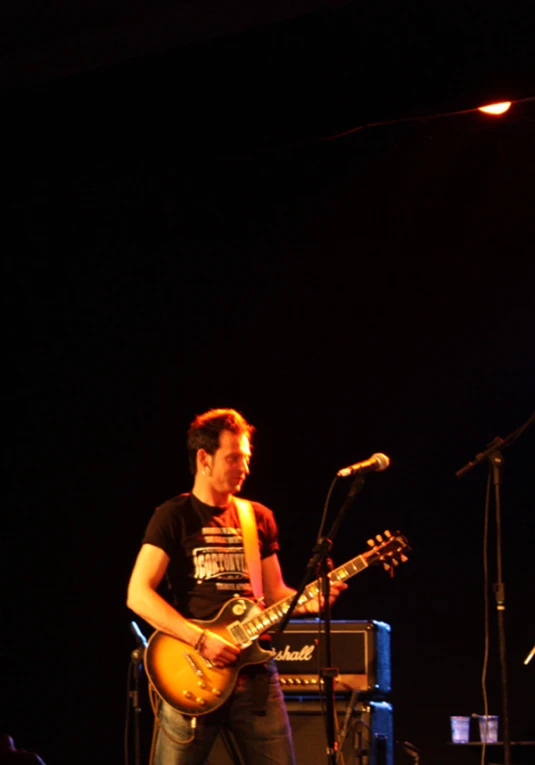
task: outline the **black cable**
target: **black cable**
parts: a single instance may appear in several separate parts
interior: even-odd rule
[[[323,512],[318,532],[317,541],[319,541],[322,537],[326,519],[328,512],[328,508],[330,503],[330,499],[335,485],[339,477],[337,474],[332,481],[329,488],[324,505]]]
[[[127,674],[126,699],[126,712],[125,717],[124,740],[124,759],[125,765],[128,765],[129,761],[129,753],[128,740],[129,736],[131,713],[130,706],[130,695],[132,675],[132,664],[129,662]]]
[[[486,683],[489,653],[490,631],[489,619],[490,617],[489,594],[488,550],[488,535],[490,508],[491,476],[491,471],[489,471],[486,490],[483,542],[483,567],[484,589],[484,652],[481,682],[483,701],[483,715],[488,716],[488,699]],[[482,743],[481,758],[481,765],[484,765],[486,753],[486,740]]]

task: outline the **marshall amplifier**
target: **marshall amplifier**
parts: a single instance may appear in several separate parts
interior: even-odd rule
[[[385,697],[391,690],[390,625],[372,620],[358,620],[352,621],[332,620],[331,628],[332,665],[338,669],[338,676],[335,682],[335,692],[340,693],[354,691],[366,692],[372,697]],[[324,624],[317,619],[290,619],[284,634],[271,633],[271,635],[282,686],[285,696],[318,695],[320,670],[325,664],[322,653],[324,642]]]
[[[339,761],[345,765],[394,765],[393,710],[391,704],[384,701],[357,701],[357,691],[352,691],[350,699],[337,699],[335,707],[337,716],[337,744],[342,755]],[[320,699],[312,697],[301,698],[293,697],[286,700],[293,737],[297,765],[308,765],[315,762],[324,762],[327,754],[324,711]],[[208,765],[244,765],[244,759],[231,732],[223,729],[217,739],[208,759]]]
[[[358,691],[354,691],[349,700],[336,700],[336,710],[338,722],[338,735],[337,740],[342,762],[346,765],[394,765],[394,755],[393,707],[387,701],[356,701]],[[326,757],[326,746],[325,721],[320,701],[311,697],[301,698],[293,697],[286,700],[293,735],[296,758],[296,765],[309,765],[314,762],[323,762]]]

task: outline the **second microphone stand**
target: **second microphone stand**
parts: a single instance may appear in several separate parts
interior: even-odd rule
[[[516,441],[526,428],[535,422],[535,413],[532,413],[526,422],[519,428],[511,433],[504,439],[497,437],[479,454],[462,468],[456,472],[456,476],[460,478],[480,463],[488,461],[489,467],[489,480],[494,485],[495,495],[496,549],[496,563],[497,581],[493,587],[496,607],[498,628],[498,639],[501,685],[503,728],[504,765],[511,765],[511,740],[509,706],[505,616],[505,587],[502,571],[502,540],[501,517],[501,489],[503,469],[503,450]]]
[[[348,494],[341,507],[333,524],[326,537],[320,536],[312,550],[313,554],[307,565],[303,579],[293,599],[288,611],[280,624],[279,633],[283,633],[291,615],[308,583],[319,574],[320,582],[320,589],[323,601],[323,608],[320,613],[324,621],[324,650],[325,666],[321,668],[320,677],[326,702],[326,736],[327,740],[326,751],[328,765],[336,765],[337,748],[336,737],[336,716],[334,692],[334,681],[338,674],[338,668],[332,666],[331,624],[329,563],[328,556],[337,533],[351,504],[364,485],[364,475],[356,474],[353,480]],[[331,491],[337,478],[331,484]]]

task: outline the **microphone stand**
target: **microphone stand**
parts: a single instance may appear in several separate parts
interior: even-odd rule
[[[142,664],[144,648],[140,647],[131,652],[131,660],[133,683],[133,687],[130,691],[130,698],[134,715],[134,756],[135,765],[141,765],[140,719],[142,710],[140,704],[140,679],[142,675]]]
[[[134,759],[135,765],[141,765],[141,743],[140,728],[141,714],[142,710],[140,704],[140,682],[143,670],[143,657],[147,642],[143,634],[136,623],[132,621],[129,626],[136,639],[138,646],[131,653],[131,676],[133,679],[132,687],[129,692],[129,697],[134,715]]]
[[[331,623],[331,610],[329,601],[330,589],[328,554],[331,548],[335,537],[351,504],[364,485],[364,478],[362,474],[356,473],[347,496],[342,505],[327,537],[320,537],[312,550],[313,554],[307,565],[303,579],[290,605],[289,609],[280,624],[278,632],[282,633],[286,627],[291,615],[307,585],[319,570],[320,588],[323,598],[323,608],[321,614],[324,620],[324,641],[325,649],[324,654],[326,665],[321,669],[320,678],[323,682],[323,687],[326,704],[326,733],[327,743],[326,752],[328,765],[336,765],[336,715],[334,693],[334,680],[338,674],[338,668],[332,666]]]
[[[501,490],[503,461],[502,450],[512,444],[520,435],[535,419],[535,413],[533,413],[524,425],[511,433],[504,439],[497,437],[491,442],[483,452],[476,455],[475,459],[456,472],[456,477],[461,477],[482,461],[488,460],[493,483],[495,488],[496,549],[497,581],[493,587],[495,596],[497,615],[502,697],[504,758],[504,765],[511,765],[511,747],[506,649],[505,614],[505,585],[502,578],[502,546],[501,523]]]

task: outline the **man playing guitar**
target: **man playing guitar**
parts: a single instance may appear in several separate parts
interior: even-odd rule
[[[244,658],[243,642],[231,639],[231,633],[217,627],[216,616],[226,604],[233,614],[241,614],[255,596],[245,555],[242,532],[235,496],[239,493],[248,474],[252,450],[251,439],[254,428],[234,409],[214,409],[196,417],[188,432],[188,454],[194,480],[191,492],[174,497],[157,508],[149,523],[129,582],[127,605],[157,630],[155,634],[177,646],[183,670],[169,671],[169,689],[164,682],[158,700],[152,756],[153,765],[205,765],[221,726],[231,728],[246,765],[294,765],[295,760],[289,723],[274,661]],[[252,502],[260,552],[260,566],[264,603],[268,607],[292,596],[296,592],[285,584],[278,559],[278,532],[272,511],[259,503]],[[293,613],[318,613],[318,597],[312,594]],[[342,581],[330,581],[331,604],[348,585]],[[262,635],[255,645],[269,649],[267,636]],[[169,599],[158,593],[165,576]],[[230,676],[233,682],[226,688],[224,682]],[[240,669],[232,676],[233,667]]]

